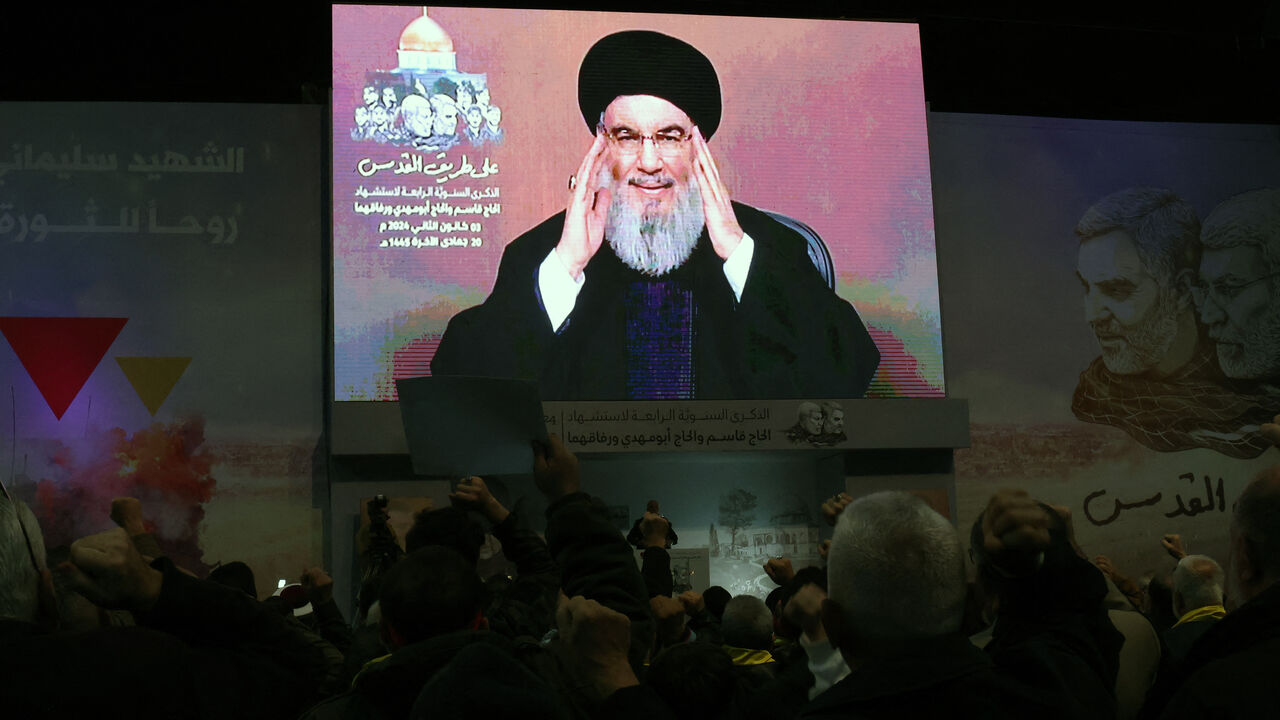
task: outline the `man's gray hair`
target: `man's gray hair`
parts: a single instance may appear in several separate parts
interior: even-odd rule
[[[0,617],[28,621],[36,620],[38,612],[39,575],[33,567],[23,530],[25,528],[38,563],[43,569],[45,561],[45,546],[38,522],[31,510],[20,500],[11,501],[0,494]]]
[[[1201,242],[1205,248],[1222,249],[1240,246],[1253,246],[1259,248],[1266,261],[1268,273],[1280,270],[1280,189],[1268,188],[1246,192],[1232,197],[1219,204],[1205,219],[1201,233]]]
[[[772,648],[773,634],[773,617],[767,605],[759,598],[749,595],[740,595],[733,598],[726,604],[721,621],[721,633],[724,644],[735,647],[747,649],[768,650]]]
[[[954,527],[918,497],[903,491],[874,493],[854,501],[840,515],[830,547],[828,570],[829,597],[840,604],[846,621],[856,636],[881,639],[922,638],[958,632],[962,624],[966,594],[966,574],[960,541]]]
[[[1233,510],[1232,525],[1246,540],[1250,548],[1251,559],[1269,580],[1280,580],[1280,466],[1272,466],[1259,472],[1240,495]]]
[[[1141,262],[1162,288],[1171,288],[1181,269],[1196,271],[1199,265],[1201,224],[1193,207],[1171,190],[1151,187],[1135,187],[1119,191],[1107,196],[1088,209],[1076,225],[1075,232],[1081,243],[1115,231],[1123,231],[1131,238]]]
[[[1171,582],[1175,601],[1183,613],[1203,607],[1222,604],[1225,578],[1224,572],[1217,562],[1205,555],[1187,555],[1180,560],[1172,574]]]

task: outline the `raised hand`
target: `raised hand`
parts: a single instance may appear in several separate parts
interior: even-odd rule
[[[487,519],[496,524],[501,523],[511,513],[495,499],[481,477],[475,476],[461,478],[454,492],[448,495],[452,505],[461,509],[477,511],[485,515]]]
[[[1142,590],[1138,583],[1127,576],[1116,568],[1109,557],[1103,555],[1099,555],[1094,558],[1094,565],[1107,577],[1112,581],[1121,592],[1133,602],[1138,605],[1142,594]]]
[[[115,524],[124,529],[130,536],[146,533],[141,504],[138,499],[130,497],[120,497],[112,500],[110,511],[110,517]]]
[[[1162,538],[1161,543],[1162,547],[1176,560],[1180,560],[1187,556],[1187,552],[1179,534],[1165,534]]]
[[[726,260],[741,243],[744,233],[737,220],[731,202],[730,195],[720,176],[718,168],[710,152],[709,147],[699,128],[695,126],[692,130],[693,164],[694,175],[699,185],[707,231],[715,252],[722,260]]]
[[[1116,569],[1108,556],[1103,555],[1099,555],[1094,558],[1094,565],[1106,576],[1114,581],[1119,577],[1124,577]]]
[[[1048,512],[1023,490],[1001,490],[992,496],[983,514],[983,539],[984,549],[992,561],[1006,570],[1021,574],[1036,570],[1038,554],[1049,547],[1050,541],[1050,525],[1052,521]]]
[[[322,604],[332,599],[333,579],[320,567],[312,567],[303,571],[300,581],[302,587],[309,601],[314,604]]]
[[[677,599],[683,607],[686,614],[692,617],[705,610],[705,601],[702,594],[693,590],[687,590],[680,594]]]
[[[661,595],[657,595],[649,599],[651,613],[655,621],[658,644],[665,646],[680,642],[685,635],[686,623],[686,612],[684,602],[675,598]]]
[[[630,645],[630,620],[624,615],[582,596],[566,597],[562,594],[555,614],[560,639],[570,661],[594,687],[599,698],[606,697],[618,688],[639,684],[628,660],[628,652]]]
[[[831,539],[826,539],[818,546],[818,550],[820,557],[823,561],[827,561],[831,544]]]
[[[584,268],[601,246],[604,235],[604,228],[611,197],[610,189],[597,187],[597,178],[607,156],[607,145],[605,132],[597,132],[594,142],[571,180],[570,198],[563,230],[555,251],[573,278],[580,277]]]
[[[841,492],[824,501],[821,507],[821,511],[824,519],[828,525],[833,526],[836,524],[839,515],[854,499],[846,493]]]
[[[79,539],[70,546],[70,561],[58,567],[67,574],[70,587],[98,606],[109,609],[148,610],[158,599],[163,582],[163,574],[147,565],[124,529],[117,528]]]
[[[790,559],[785,557],[779,557],[768,560],[763,566],[765,572],[774,583],[779,586],[784,586],[792,580],[795,576],[795,571],[792,563]]]
[[[812,640],[817,641],[825,639],[826,635],[821,622],[821,615],[822,605],[828,594],[817,585],[812,583],[808,583],[798,590],[788,601],[783,610],[783,617],[801,628]]]
[[[668,546],[668,534],[671,526],[667,519],[651,511],[646,511],[642,517],[640,527],[645,548],[651,547],[664,548]]]
[[[574,454],[566,448],[556,434],[550,434],[548,443],[545,447],[538,443],[534,442],[534,472],[535,482],[540,491],[552,502],[562,497],[579,491],[580,483],[578,460]]]

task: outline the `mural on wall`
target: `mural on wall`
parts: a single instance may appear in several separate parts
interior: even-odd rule
[[[1279,412],[1280,307],[1271,301],[1280,291],[1280,141],[1273,128],[933,114],[930,120],[940,267],[944,277],[950,393],[970,400],[972,447],[956,454],[957,507],[961,526],[971,522],[997,487],[1025,487],[1042,499],[1072,508],[1079,541],[1090,555],[1107,555],[1133,574],[1169,569],[1160,541],[1164,533],[1179,533],[1199,552],[1225,559],[1229,506],[1253,474],[1277,456],[1258,435],[1259,425]]]
[[[0,113],[0,167],[0,334],[0,372],[6,483],[37,512],[50,549],[112,526],[111,498],[130,495],[141,499],[145,518],[170,556],[198,574],[220,561],[244,560],[262,576],[296,578],[303,565],[319,563],[320,520],[311,507],[312,459],[321,431],[321,361],[316,340],[323,334],[320,282],[320,165],[313,148],[323,140],[317,108],[160,104],[7,103]]]
[[[1280,410],[1280,305],[1274,301],[1272,278],[1280,274],[1280,189],[1262,189],[1244,193],[1220,203],[1201,224],[1193,207],[1170,189],[1137,186],[1112,193],[1088,209],[1074,229],[1080,241],[1076,272],[1084,293],[1085,315],[1102,352],[1082,374],[1072,399],[1072,411],[1080,420],[1118,427],[1147,448],[1166,452],[1205,447],[1239,459],[1257,457],[1270,445],[1257,431]]]

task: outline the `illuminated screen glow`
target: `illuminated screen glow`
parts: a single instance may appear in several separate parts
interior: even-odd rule
[[[552,11],[445,8],[422,8],[342,5],[333,7],[333,84],[334,400],[396,400],[395,379],[426,375],[450,318],[490,297],[506,244],[567,207],[569,179],[594,141],[578,107],[577,76],[582,57],[597,40],[619,30],[648,29],[678,37],[707,55],[719,76],[724,114],[708,147],[732,200],[794,218],[816,230],[830,255],[835,292],[855,308],[881,355],[867,397],[943,397],[944,389],[933,214],[918,27],[912,24]],[[647,390],[666,392],[688,374],[688,327],[675,322],[661,338],[645,332],[645,318],[629,318],[626,366],[667,363],[676,369]],[[662,287],[639,293],[635,302],[664,307],[683,301]],[[749,295],[758,265],[752,264],[745,293]]]

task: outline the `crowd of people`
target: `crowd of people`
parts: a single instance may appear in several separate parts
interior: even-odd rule
[[[120,497],[107,509],[118,528],[47,550],[36,518],[22,502],[0,497],[0,665],[6,718],[130,717],[475,718],[914,718],[1238,718],[1271,716],[1275,691],[1268,681],[1280,648],[1280,468],[1265,469],[1248,484],[1231,513],[1229,563],[1186,552],[1180,537],[1165,536],[1165,549],[1178,560],[1172,572],[1141,583],[1129,579],[1105,557],[1090,559],[1075,540],[1069,509],[1040,502],[1019,490],[998,491],[969,530],[969,566],[958,529],[919,498],[903,492],[832,496],[821,508],[834,533],[822,550],[826,566],[795,569],[788,558],[772,558],[763,569],[778,586],[765,600],[720,589],[674,594],[668,549],[676,536],[654,502],[625,539],[579,473],[577,459],[555,438],[534,450],[533,476],[548,501],[544,536],[497,500],[478,476],[459,481],[449,507],[419,513],[399,552],[363,584],[357,622],[347,623],[333,599],[333,580],[319,567],[305,572],[301,583],[261,601],[253,573],[243,562],[220,565],[204,580],[173,564],[150,533],[141,502]],[[476,567],[487,533],[497,538],[516,571],[482,579]],[[1280,425],[1263,428],[1280,445]]]

